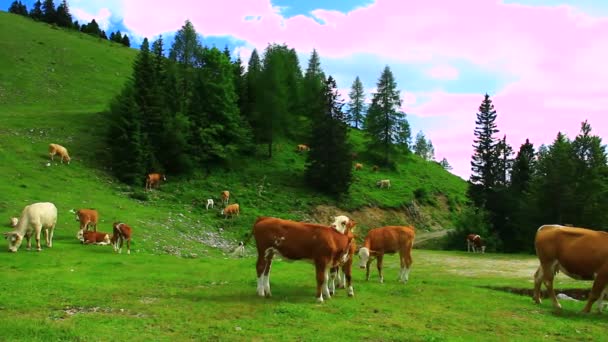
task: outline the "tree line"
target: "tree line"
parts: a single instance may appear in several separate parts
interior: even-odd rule
[[[301,68],[296,51],[283,44],[269,44],[261,54],[254,48],[246,67],[240,57],[233,58],[228,48],[221,51],[215,47],[204,46],[190,21],[186,21],[177,33],[168,52],[164,52],[162,36],[151,43],[145,38],[133,66],[133,74],[121,92],[112,102],[110,108],[110,126],[108,137],[113,172],[122,181],[138,185],[146,172],[159,171],[174,174],[188,174],[198,170],[208,170],[213,166],[229,165],[238,161],[242,156],[257,153],[258,157],[273,158],[273,145],[284,139],[307,144],[311,149],[307,156],[305,178],[309,185],[336,197],[347,193],[352,177],[352,147],[347,140],[351,126],[362,129],[369,138],[368,155],[389,166],[401,154],[409,153],[411,141],[409,125],[401,108],[400,93],[390,68],[386,66],[382,72],[370,105],[366,109],[363,88],[358,76],[354,82],[348,109],[338,93],[335,79],[323,72],[317,50],[312,51],[305,71]]]
[[[93,19],[88,23],[81,25],[77,20],[73,21],[68,4],[66,0],[62,0],[56,8],[53,0],[46,0],[42,1],[38,0],[34,4],[32,9],[28,12],[26,5],[19,1],[13,1],[10,6],[8,12],[28,17],[34,20],[56,25],[60,27],[77,30],[103,39],[107,39],[121,44],[130,47],[130,40],[126,33],[122,34],[119,30],[111,33],[108,38],[105,31],[100,28],[97,22]]]
[[[508,143],[506,135],[500,137],[496,122],[497,112],[490,98],[486,93],[477,114],[474,146],[475,150],[471,162],[472,173],[470,178],[468,195],[474,208],[465,212],[450,242],[452,247],[461,248],[464,240],[463,234],[470,232],[488,236],[495,249],[510,252],[534,252],[533,242],[536,231],[542,224],[558,224],[599,229],[604,229],[608,224],[608,179],[607,153],[600,137],[592,133],[592,127],[586,120],[582,122],[577,136],[573,140],[559,131],[551,144],[536,147],[528,138],[516,153]]]

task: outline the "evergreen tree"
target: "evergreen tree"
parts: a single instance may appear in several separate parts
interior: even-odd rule
[[[247,96],[247,91],[245,74],[245,70],[241,59],[239,55],[236,60],[233,64],[234,72],[233,81],[234,79],[234,86],[237,97],[237,106],[241,115],[245,117],[245,107]]]
[[[37,0],[34,4],[34,5],[29,14],[29,16],[33,19],[37,21],[39,21],[43,19],[42,2],[39,0]]]
[[[263,132],[259,118],[258,111],[261,104],[261,96],[262,92],[260,88],[261,83],[262,66],[259,55],[256,49],[254,49],[248,62],[247,72],[245,76],[246,100],[243,106],[243,116],[246,117],[252,129],[253,137],[255,143],[262,143],[263,139]]]
[[[98,37],[101,35],[101,31],[99,26],[95,19],[92,19],[90,23],[83,25],[82,32]]]
[[[422,131],[419,131],[416,138],[413,148],[415,154],[428,161],[433,160],[434,158],[434,148],[430,139],[427,141],[426,137]]]
[[[496,179],[497,185],[504,186],[508,186],[510,179],[510,172],[512,168],[513,161],[511,158],[513,151],[511,146],[506,143],[506,134],[501,141],[500,139],[496,146]]]
[[[232,61],[232,58],[231,53],[229,49],[228,45],[225,45],[223,52],[223,54],[227,57],[229,61]]]
[[[63,27],[71,27],[72,25],[72,17],[70,13],[68,5],[66,0],[63,0],[59,6],[57,7],[56,14],[56,22],[58,26]]]
[[[141,125],[142,119],[136,103],[133,84],[129,82],[118,97],[113,101],[110,107],[110,114],[111,118],[109,126],[108,143],[110,147],[112,171],[119,180],[129,184],[138,184],[142,179],[146,171],[144,164],[144,154],[142,150],[142,132]]]
[[[513,164],[511,176],[511,189],[518,195],[528,191],[530,186],[535,167],[535,153],[533,144],[527,138],[525,143],[521,145]]]
[[[448,171],[452,170],[452,166],[449,164],[448,160],[444,157],[439,163],[444,169]]]
[[[310,145],[311,149],[307,157],[306,174],[307,182],[319,190],[338,198],[348,192],[352,179],[351,147],[348,142],[348,128],[346,115],[342,112],[342,106],[334,79],[330,76],[325,82],[323,96],[317,100],[322,103],[322,112],[314,116],[313,121]]]
[[[45,0],[42,4],[42,11],[43,13],[42,20],[48,23],[56,23],[57,21],[57,14],[55,6],[53,0]]]
[[[494,134],[498,132],[495,122],[497,115],[496,111],[488,94],[486,94],[477,114],[476,125],[474,133],[474,152],[471,163],[472,171],[470,178],[471,183],[477,186],[470,187],[469,195],[478,207],[484,207],[489,193],[496,185],[496,178],[497,158],[496,148],[497,142]]]
[[[365,94],[363,85],[358,75],[352,85],[351,90],[349,94],[350,99],[348,112],[349,116],[349,121],[353,123],[355,128],[359,128],[362,126],[365,112]]]
[[[392,72],[387,65],[379,78],[377,85],[377,91],[373,96],[364,124],[365,131],[370,140],[369,149],[373,152],[380,153],[383,164],[388,165],[391,161],[391,155],[396,152],[395,145],[401,145],[408,148],[409,142],[411,136],[409,124],[405,118],[405,113],[400,111],[401,101],[399,91]]]
[[[108,38],[105,31],[103,30],[101,30],[100,34],[100,38],[107,40]]]
[[[308,64],[303,81],[302,96],[302,108],[303,114],[308,120],[312,119],[322,111],[323,111],[323,103],[319,101],[324,91],[325,83],[325,76],[320,64],[320,59],[317,51],[313,49]]]
[[[8,12],[11,13],[19,15],[27,16],[28,14],[26,5],[25,5],[20,1],[15,1],[13,2],[12,2],[9,8]]]
[[[186,114],[190,104],[193,93],[193,85],[195,74],[194,68],[201,54],[202,48],[195,30],[191,22],[187,20],[180,30],[176,34],[175,38],[169,53],[169,58],[174,64],[174,68],[173,77],[175,77],[175,87],[177,94],[178,108],[175,108],[180,112]]]
[[[128,36],[126,35],[128,34],[124,34],[121,40],[121,42],[124,46],[129,47],[130,47],[130,40]]]

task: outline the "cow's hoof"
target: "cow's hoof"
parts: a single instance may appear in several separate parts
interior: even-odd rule
[[[321,297],[320,297],[316,299],[317,303],[323,303],[324,301],[325,300]]]

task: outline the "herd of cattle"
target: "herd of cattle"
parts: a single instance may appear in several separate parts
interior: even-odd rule
[[[413,261],[411,255],[416,233],[412,226],[386,226],[369,230],[361,246],[357,246],[354,233],[356,222],[347,216],[341,215],[335,217],[330,225],[294,221],[271,217],[259,217],[254,224],[251,234],[247,240],[240,243],[234,254],[243,254],[247,243],[253,236],[257,249],[257,292],[259,296],[270,297],[270,273],[273,257],[277,255],[288,260],[310,260],[316,269],[316,300],[321,303],[336,293],[336,279],[339,287],[347,288],[348,296],[354,296],[352,281],[352,270],[353,256],[358,253],[361,268],[366,269],[366,280],[369,280],[371,261],[376,260],[380,283],[384,281],[383,272],[383,255],[398,253],[400,258],[399,281],[407,284]],[[544,284],[555,308],[561,308],[553,288],[553,280],[558,271],[574,279],[594,281],[583,312],[589,312],[596,301],[598,312],[602,310],[604,301],[608,295],[608,233],[588,229],[557,225],[543,225],[537,231],[534,243],[540,265],[534,275],[534,302],[541,303],[541,286]],[[47,248],[52,248],[53,233],[57,220],[57,209],[53,203],[43,202],[25,206],[20,217],[9,220],[14,231],[4,233],[10,252],[17,252],[25,237],[27,248],[31,249],[31,236],[35,234],[37,251],[41,251],[40,236],[44,229]],[[130,254],[131,226],[121,222],[113,222],[111,234],[97,232],[98,212],[93,209],[82,209],[73,212],[80,223],[77,238],[84,244],[113,245],[115,251],[120,253],[125,240],[127,245],[127,254]],[[485,252],[485,244],[480,235],[470,233],[465,240],[468,252]],[[239,204],[229,204],[230,191],[221,191],[220,199],[224,207],[221,212],[225,216],[239,214]],[[165,175],[154,173],[147,175],[145,187],[148,191],[159,186],[161,180],[167,181]],[[52,160],[55,154],[61,155],[61,161],[71,162],[66,148],[50,143],[49,154]],[[379,187],[390,187],[390,180],[378,182]],[[213,199],[208,199],[206,209],[215,207]],[[298,145],[298,151],[309,151],[307,145]]]

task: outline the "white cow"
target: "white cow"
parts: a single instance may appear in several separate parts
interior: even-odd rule
[[[36,234],[37,251],[41,251],[40,238],[41,231],[44,227],[45,231],[46,244],[50,249],[52,246],[52,238],[57,219],[57,209],[53,203],[45,202],[30,204],[24,208],[16,226],[13,231],[5,233],[5,238],[9,241],[8,250],[11,252],[17,252],[25,236],[27,240],[27,248],[31,249],[31,243],[30,238],[32,233]]]
[[[376,185],[380,188],[390,188],[391,186],[390,180],[388,179],[384,179],[386,180],[381,180],[377,181]]]

